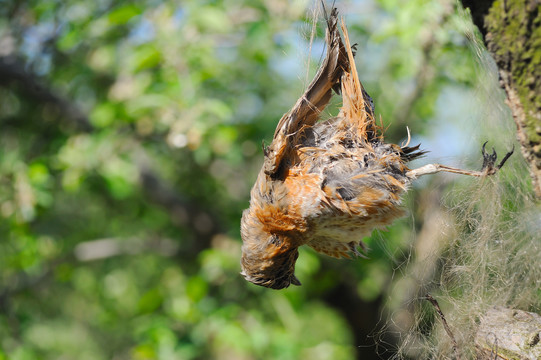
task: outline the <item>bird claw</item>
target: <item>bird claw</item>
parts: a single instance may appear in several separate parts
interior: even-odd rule
[[[482,167],[482,171],[487,171],[487,173],[494,173],[496,169],[495,168],[495,163],[497,159],[497,154],[494,148],[492,148],[492,154],[486,152],[486,144],[489,142],[487,141],[483,144],[482,149],[483,163]]]
[[[494,148],[492,148],[492,153],[486,153],[486,145],[488,142],[487,140],[482,147],[483,163],[481,171],[485,171],[487,175],[493,175],[497,170],[501,169],[510,156],[514,153],[514,144],[512,150],[507,153],[499,164],[495,166],[497,158],[497,154]]]
[[[358,45],[359,44],[355,43],[351,46],[353,56],[355,56],[357,51],[357,47]]]

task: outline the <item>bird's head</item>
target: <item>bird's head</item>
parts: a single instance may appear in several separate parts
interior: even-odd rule
[[[298,248],[286,233],[274,233],[268,231],[258,217],[253,214],[250,210],[246,210],[243,214],[241,222],[241,235],[243,240],[241,264],[242,270],[241,274],[245,277],[246,280],[260,286],[276,289],[287,288],[290,284],[297,285],[302,285],[296,277],[294,273],[295,267],[295,263],[298,257]]]

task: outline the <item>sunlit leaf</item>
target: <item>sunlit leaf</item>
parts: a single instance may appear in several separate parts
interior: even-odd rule
[[[134,17],[141,13],[141,9],[136,5],[132,4],[127,4],[129,5],[124,5],[116,8],[108,14],[108,19],[110,23],[117,25],[125,24]]]

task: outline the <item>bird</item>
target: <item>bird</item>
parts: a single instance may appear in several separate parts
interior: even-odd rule
[[[242,253],[241,258],[241,274],[251,283],[273,289],[281,289],[302,284],[294,274],[300,246],[307,245],[317,252],[338,258],[363,257],[367,249],[362,239],[376,229],[384,228],[405,213],[401,205],[401,198],[414,180],[421,176],[443,171],[479,177],[496,174],[513,152],[508,153],[497,166],[497,152],[487,153],[482,145],[483,166],[481,171],[464,170],[439,164],[429,164],[416,169],[409,169],[406,163],[425,154],[419,145],[409,147],[409,129],[407,143],[401,146],[384,141],[382,127],[376,123],[374,116],[374,103],[359,80],[354,59],[355,45],[351,46],[347,29],[343,19],[340,24],[343,40],[338,25],[338,11],[333,6],[329,14],[325,13],[326,27],[325,39],[327,52],[313,80],[292,108],[279,120],[271,143],[263,148],[264,162],[251,191],[249,208],[243,211],[241,222]],[[334,93],[342,96],[342,104],[338,116],[320,122],[320,116]]]

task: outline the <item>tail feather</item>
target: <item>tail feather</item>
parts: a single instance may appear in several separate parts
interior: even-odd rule
[[[354,59],[354,55],[346,26],[342,18],[341,26],[344,37],[345,46],[349,61],[350,66],[349,71],[346,70],[342,76],[342,94],[343,104],[341,110],[341,116],[345,118],[349,123],[355,125],[360,138],[366,139],[369,141],[377,137],[377,132],[378,128],[375,122],[374,115],[374,109],[372,100],[362,85],[359,79]]]

